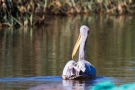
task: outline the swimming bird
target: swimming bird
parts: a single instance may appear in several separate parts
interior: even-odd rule
[[[66,80],[67,79],[82,79],[91,78],[95,78],[96,76],[96,70],[94,66],[89,62],[85,60],[85,49],[87,37],[89,32],[89,28],[86,26],[84,25],[80,27],[80,34],[78,39],[74,47],[72,54],[72,60],[75,55],[79,47],[79,57],[78,62],[76,62],[73,60],[68,61],[63,70],[62,78]]]

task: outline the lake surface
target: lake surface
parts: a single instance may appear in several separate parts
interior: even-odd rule
[[[120,85],[126,83],[135,82],[135,17],[133,16],[91,16],[85,15],[83,16],[52,17],[50,21],[48,19],[48,26],[42,26],[30,28],[22,28],[16,29],[12,28],[0,29],[0,90],[89,90],[93,85],[97,83],[105,80],[109,80],[113,82],[117,85]],[[79,29],[81,25],[86,25],[90,27],[90,31],[87,42],[86,49],[86,59],[94,65],[97,70],[97,78],[93,80],[85,80],[81,81],[73,80],[62,80],[61,76],[63,68],[68,61],[71,60],[71,56],[74,45],[79,35]],[[73,60],[78,61],[78,53]]]

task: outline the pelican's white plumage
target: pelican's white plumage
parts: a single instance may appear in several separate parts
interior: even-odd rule
[[[76,53],[78,48],[79,48],[79,59],[77,63],[73,60],[71,60],[68,62],[67,63],[64,68],[63,71],[62,78],[65,79],[78,79],[82,78],[80,79],[87,78],[95,78],[96,76],[96,70],[94,66],[92,64],[85,60],[85,45],[89,30],[90,29],[86,26],[84,25],[80,27],[80,35],[73,50],[72,57],[73,58]],[[80,49],[79,47],[80,45]]]

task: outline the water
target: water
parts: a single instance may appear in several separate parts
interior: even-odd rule
[[[42,89],[49,90],[88,90],[96,83],[104,80],[108,80],[112,81],[117,85],[133,82],[135,81],[135,51],[135,29],[134,31],[135,25],[135,17],[133,16],[90,16],[84,15],[86,16],[80,16],[58,17],[53,17],[52,19],[47,21],[50,24],[47,26],[42,26],[30,28],[24,28],[26,29],[21,28],[17,29],[12,28],[4,29],[0,29],[0,90],[44,90]],[[79,35],[79,27],[84,24],[90,26],[90,31],[86,47],[86,59],[94,65],[97,70],[97,78],[93,80],[82,80],[84,81],[68,80],[66,81],[61,78],[62,71],[66,63],[71,60],[71,56],[72,50],[77,39]],[[74,58],[76,62],[78,58],[78,53]]]

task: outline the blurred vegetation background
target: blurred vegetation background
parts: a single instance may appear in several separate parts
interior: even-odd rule
[[[0,0],[0,27],[5,26],[15,26],[19,27],[22,26],[24,27],[31,26],[44,23],[49,18],[51,18],[51,15],[62,15],[67,16],[73,14],[106,14],[117,15],[130,14],[134,14],[135,12],[135,0]]]

